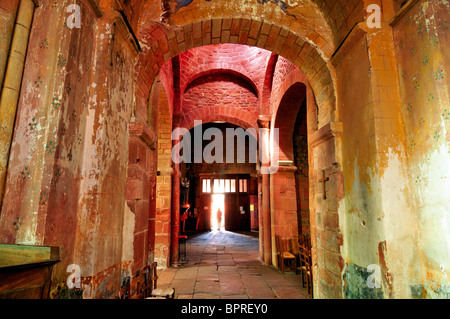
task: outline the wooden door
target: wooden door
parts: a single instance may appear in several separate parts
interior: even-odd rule
[[[211,195],[207,194],[202,194],[200,197],[200,206],[198,210],[199,210],[198,230],[207,230],[205,231],[211,230]]]
[[[250,204],[249,195],[247,194],[240,194],[239,197],[238,213],[239,223],[238,230],[243,231],[250,231]]]
[[[237,214],[237,196],[234,194],[228,194],[226,195],[225,196],[225,230],[229,231],[233,231],[238,230],[238,226],[239,222]]]

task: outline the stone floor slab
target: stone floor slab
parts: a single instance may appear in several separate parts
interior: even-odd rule
[[[180,267],[167,269],[159,272],[159,288],[172,287],[176,289],[176,298],[181,299],[307,299],[306,289],[302,287],[300,275],[289,273],[283,274],[273,267],[266,266],[259,258],[259,246],[258,237],[253,234],[243,234],[224,231],[220,232],[211,232],[193,236],[189,236],[187,243],[187,262]]]

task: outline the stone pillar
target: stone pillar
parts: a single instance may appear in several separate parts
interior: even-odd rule
[[[297,171],[297,167],[290,165],[288,166],[279,166],[277,174],[270,175],[271,179],[270,186],[270,206],[273,238],[277,235],[283,238],[298,237],[298,230],[297,207],[296,195],[295,172]],[[277,252],[274,246],[272,252],[272,256],[273,260],[277,261],[276,256]]]
[[[176,265],[178,261],[178,239],[180,228],[180,193],[181,179],[180,164],[175,163],[173,164],[172,187],[172,198],[171,239],[171,264]],[[174,115],[173,124],[173,128],[174,130],[181,127],[181,123],[183,122],[183,114]],[[181,140],[174,140],[173,143],[174,146],[178,144]]]
[[[258,174],[258,208],[259,212],[258,216],[259,230],[259,256],[261,260],[264,260],[264,240],[263,227],[264,223],[263,221],[262,200],[262,178],[261,174]]]
[[[28,46],[29,36],[34,13],[35,3],[31,0],[22,0],[18,9],[17,18],[14,29],[9,57],[7,62],[1,94],[0,101],[0,121],[1,125],[0,134],[0,204],[3,197],[6,175],[11,143],[19,96],[22,80],[26,54]],[[2,60],[0,60],[0,67],[2,71],[1,66]]]
[[[171,216],[172,200],[172,178],[173,170],[172,166],[167,168],[158,168],[157,186],[156,213],[157,215],[155,221],[155,259],[158,263],[158,267],[167,268],[170,264],[170,254],[171,232],[171,222],[172,214]]]
[[[154,219],[151,215],[152,210],[152,206],[155,202],[154,194],[156,171],[153,153],[156,152],[157,140],[156,135],[153,131],[149,129],[146,123],[131,123],[129,126],[129,146],[128,175],[126,187],[126,199],[128,207],[134,214],[135,223],[134,232],[128,234],[124,234],[124,238],[132,239],[133,245],[133,273],[144,268],[151,258],[148,257],[153,250],[151,246],[152,238],[154,234]]]
[[[263,228],[262,227],[263,235],[263,249],[264,261],[266,265],[272,265],[272,254],[271,231],[270,201],[270,180],[269,175],[270,165],[270,161],[264,161],[263,159],[261,166],[262,190],[262,202]],[[260,127],[260,137],[261,141],[260,146],[262,149],[261,155],[264,157],[269,155],[270,142],[270,119],[260,117],[258,122]]]
[[[171,137],[172,131],[172,119],[169,102],[165,94],[159,94],[158,126],[158,166],[157,189],[155,231],[155,259],[158,263],[158,266],[164,268],[170,266],[171,223],[172,193],[172,176],[173,172],[171,151],[172,153],[172,141]]]

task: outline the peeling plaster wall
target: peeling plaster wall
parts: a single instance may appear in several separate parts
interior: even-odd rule
[[[414,298],[450,298],[450,238],[449,234],[450,224],[450,207],[448,200],[450,189],[450,117],[449,89],[450,79],[448,73],[450,60],[449,51],[449,23],[448,14],[450,7],[449,1],[431,0],[429,1],[417,1],[393,26],[396,56],[398,60],[398,72],[402,102],[402,116],[405,122],[409,171],[411,178],[409,189],[412,194],[411,209],[415,210],[418,227],[419,244],[417,248],[419,252],[421,271],[419,282],[411,283],[411,293]]]
[[[440,48],[446,40],[443,32],[446,20],[439,20],[439,12],[444,12],[445,3],[429,1],[418,2],[393,22],[393,39],[388,26],[378,30],[368,30],[362,25],[355,28],[332,61],[336,67],[339,107],[339,120],[343,123],[342,146],[342,158],[345,186],[345,201],[340,204],[340,223],[344,236],[344,245],[340,248],[345,258],[345,266],[342,270],[344,296],[348,298],[405,298],[448,297],[448,279],[445,271],[448,260],[449,245],[446,233],[448,210],[444,198],[449,192],[449,185],[446,178],[449,166],[445,116],[448,109],[448,84],[443,73],[448,59]],[[368,280],[375,275],[373,266],[379,270],[380,288],[371,288]],[[436,25],[430,26],[430,21],[420,15],[427,15],[436,20]],[[412,36],[416,31],[419,36]]]
[[[92,297],[97,298],[101,297],[106,298],[114,297],[120,286],[120,279],[122,255],[122,236],[125,201],[125,185],[127,176],[128,160],[128,130],[131,117],[134,89],[133,82],[134,74],[135,52],[127,40],[125,26],[117,21],[113,23],[108,21],[103,21],[98,33],[95,62],[96,77],[92,81],[98,85],[93,91],[91,96],[98,103],[93,103],[87,116],[88,122],[90,122],[88,134],[91,138],[86,140],[83,168],[84,177],[80,194],[80,201],[82,209],[78,225],[77,244],[77,253],[74,258],[79,258],[85,266],[86,273],[81,274],[92,276],[93,288]],[[135,227],[142,226],[137,222]]]
[[[71,30],[66,27],[65,1],[55,3],[46,2],[36,9],[29,44],[16,120],[15,131],[11,149],[5,195],[0,218],[0,230],[1,242],[7,243],[60,246],[61,263],[56,266],[53,273],[53,280],[57,285],[67,279],[66,266],[75,263],[74,254],[79,204],[78,195],[80,187],[87,114],[91,88],[93,51],[95,45],[96,17],[90,6],[83,6],[81,14],[84,28]]]
[[[123,228],[122,235],[123,233],[122,242],[122,257],[121,284],[124,285],[127,281],[131,279],[131,275],[133,272],[132,266],[134,258],[134,236],[136,223],[135,219],[135,215],[126,204],[124,210],[124,217]]]
[[[374,118],[372,96],[369,59],[365,35],[355,35],[355,39],[351,39],[351,49],[343,48],[342,56],[338,56],[333,62],[336,66],[338,88],[340,118],[343,124],[342,145],[342,161],[345,185],[345,207],[339,210],[339,215],[341,230],[344,235],[344,245],[340,249],[345,260],[345,269],[341,269],[344,286],[339,288],[343,290],[345,298],[369,298],[374,296],[373,291],[360,286],[361,281],[366,278],[361,276],[371,264],[379,264],[378,244],[384,240],[384,232],[378,167],[377,163]],[[359,273],[357,269],[365,269]],[[353,67],[358,64],[358,68]]]
[[[61,250],[61,261],[55,268],[53,276],[52,297],[112,298],[120,288],[122,262],[123,248],[123,224],[125,201],[125,186],[128,162],[128,126],[131,116],[134,93],[134,68],[136,51],[129,42],[125,25],[108,12],[100,19],[88,2],[81,6],[82,28],[69,29],[66,24],[66,9],[68,1],[48,2],[36,9],[30,40],[10,159],[6,190],[0,218],[1,242],[21,244],[59,246]],[[65,283],[68,276],[66,269],[69,264],[76,264],[81,268],[82,284],[81,292],[68,292]]]

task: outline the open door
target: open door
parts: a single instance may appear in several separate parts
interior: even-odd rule
[[[211,228],[211,195],[209,194],[204,194],[200,196],[199,214],[197,224],[197,230],[202,230],[200,231],[208,230],[208,232]]]
[[[238,213],[239,223],[238,230],[243,231],[249,231],[251,230],[250,219],[251,221],[250,214],[250,202],[249,195],[247,194],[240,194],[239,197]]]

